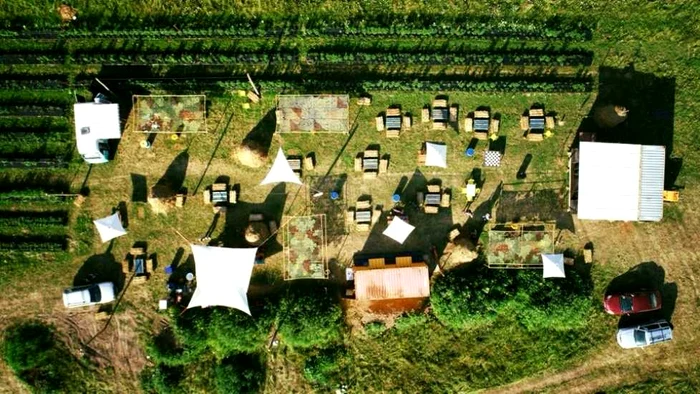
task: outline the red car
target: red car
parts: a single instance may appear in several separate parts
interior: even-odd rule
[[[615,315],[631,314],[652,311],[661,309],[662,305],[661,299],[661,295],[659,291],[640,291],[642,292],[629,293],[606,295],[604,301],[604,308],[607,313]]]

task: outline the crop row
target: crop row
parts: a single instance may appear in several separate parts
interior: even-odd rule
[[[396,15],[375,15],[374,21],[365,15],[362,20],[339,22],[320,17],[313,20],[287,20],[274,23],[262,20],[218,18],[213,19],[200,16],[196,18],[184,16],[177,18],[162,17],[148,21],[142,17],[131,26],[128,21],[112,21],[102,18],[99,22],[91,21],[84,14],[67,30],[49,30],[29,31],[25,29],[0,31],[0,37],[59,38],[121,37],[130,38],[205,37],[282,37],[289,36],[309,37],[332,36],[385,37],[454,37],[487,38],[550,39],[576,41],[582,41],[591,39],[591,29],[585,23],[554,20],[538,22],[496,19],[479,19],[471,17],[451,17],[447,15],[418,15],[412,20],[396,21]]]
[[[38,236],[19,236],[2,235],[0,238],[0,251],[38,252],[56,252],[65,250],[67,247],[67,238],[56,236],[52,237]]]
[[[48,116],[62,116],[66,115],[66,110],[64,107],[54,106],[23,105],[6,105],[4,106],[0,106],[0,116],[20,117],[29,116],[37,117]]]
[[[3,86],[2,76],[0,76],[0,106],[36,105],[37,106],[67,106],[75,102],[74,96],[67,90],[62,90],[42,88],[36,89],[28,88],[22,83],[16,80],[16,86],[12,87]],[[41,81],[28,80],[30,81],[24,81],[28,86],[39,85]]]
[[[46,227],[65,226],[68,221],[68,213],[65,211],[0,211],[0,228],[13,227],[29,227],[32,229],[39,229]]]
[[[13,132],[38,133],[60,132],[69,130],[71,126],[66,118],[42,117],[0,117],[0,135],[7,131]]]
[[[419,64],[424,65],[437,64],[492,65],[532,65],[569,66],[590,65],[592,61],[592,53],[539,53],[515,52],[450,53],[446,54],[434,53],[362,53],[355,52],[335,53],[315,52],[307,54],[303,60],[298,54],[290,53],[268,54],[264,53],[222,54],[186,53],[172,54],[77,54],[64,56],[40,55],[8,55],[0,56],[0,62],[7,64],[60,64],[67,63],[113,65],[153,65],[157,64],[176,65],[198,64],[203,65],[286,63],[327,64],[384,64],[388,65],[405,64]]]
[[[0,155],[0,168],[12,169],[43,169],[64,168],[68,167],[68,162],[61,156],[37,158],[30,157],[18,158],[6,158]]]

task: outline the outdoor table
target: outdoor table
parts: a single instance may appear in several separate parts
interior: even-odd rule
[[[441,197],[439,193],[427,193],[425,197],[425,204],[428,205],[436,205],[440,204],[441,198]]]
[[[489,129],[489,119],[482,119],[476,118],[478,119],[474,119],[474,124],[473,126],[475,131],[488,131]]]

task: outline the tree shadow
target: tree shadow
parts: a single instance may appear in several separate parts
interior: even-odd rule
[[[527,153],[524,158],[518,170],[516,175],[516,179],[521,180],[526,178],[527,176],[527,170],[532,160],[532,154],[528,153]]]
[[[492,215],[492,211],[496,202],[501,194],[503,187],[502,181],[496,188],[489,198],[481,203],[476,208],[472,210],[472,216],[468,218],[464,226],[464,228],[472,241],[476,243],[484,230],[485,227],[488,222],[485,218],[486,214]]]
[[[662,77],[649,73],[636,72],[633,63],[623,69],[599,67],[599,85],[598,94],[589,114],[580,125],[579,131],[596,133],[596,141],[607,142],[665,146],[667,159],[672,155],[673,145],[675,98],[675,77]],[[624,117],[616,110],[616,106],[626,109],[628,113]]]
[[[73,281],[73,285],[77,286],[107,282],[114,282],[116,294],[120,292],[124,285],[125,276],[122,271],[122,267],[120,263],[116,261],[113,254],[107,252],[105,253],[91,256],[83,264],[75,275]]]
[[[276,118],[275,109],[270,109],[244,138],[242,142],[242,145],[257,153],[262,157],[267,157],[268,155],[272,140],[276,127]]]
[[[113,211],[113,213],[119,213],[119,217],[120,217],[122,225],[124,229],[128,229],[129,224],[128,209],[126,202],[122,201],[121,201]]]
[[[189,162],[189,153],[185,151],[177,155],[168,167],[165,173],[151,189],[151,196],[155,198],[173,198],[182,188],[184,183]]]
[[[245,240],[245,231],[249,224],[249,216],[252,214],[263,214],[263,223],[268,225],[271,220],[274,220],[279,228],[283,228],[282,220],[288,194],[286,191],[286,184],[279,182],[270,192],[262,203],[252,203],[239,200],[235,206],[226,208],[224,228],[220,235],[213,240],[210,244],[236,248],[246,248],[252,246]],[[282,251],[282,246],[276,234],[270,234],[270,239],[259,247],[260,250],[266,258],[272,256]]]
[[[132,173],[131,175],[132,187],[132,202],[147,202],[148,191],[146,178],[144,175]]]

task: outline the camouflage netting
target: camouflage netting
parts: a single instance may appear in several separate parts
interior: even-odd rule
[[[181,96],[177,95],[170,96],[160,95],[146,96],[134,95],[134,102],[135,113],[134,122],[134,130],[149,133],[191,133],[206,132],[206,96],[202,95]]]
[[[327,262],[325,254],[325,215],[315,215],[290,218],[286,225],[284,244],[285,254],[285,279],[289,280],[307,278],[327,278]]]
[[[280,95],[278,99],[277,112],[276,110],[277,131],[281,133],[294,132],[338,132],[347,133],[349,129],[349,95]]]
[[[540,254],[545,253],[552,253],[554,249],[554,238],[553,229],[548,226],[534,226],[531,228],[520,228],[509,230],[492,230],[488,232],[488,242],[486,248],[486,256],[489,267],[496,268],[505,268],[509,267],[520,268],[541,266]]]

